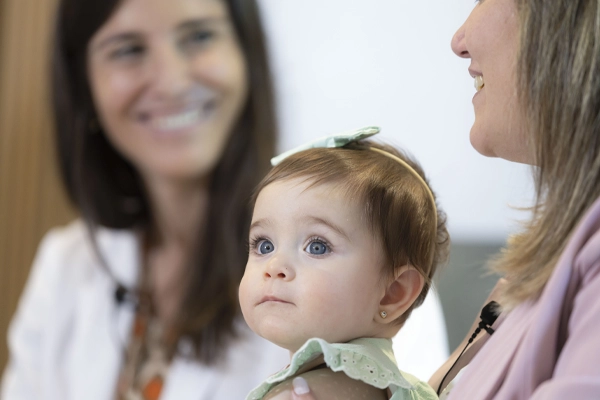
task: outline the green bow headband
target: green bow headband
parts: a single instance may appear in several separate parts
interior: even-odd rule
[[[285,158],[302,151],[315,148],[335,148],[342,147],[352,142],[355,142],[372,136],[380,132],[380,128],[375,126],[371,126],[352,131],[320,138],[296,147],[281,154],[271,159],[272,166],[275,166],[282,162]],[[370,149],[395,160],[405,167],[410,173],[422,183],[427,190],[433,207],[434,213],[435,226],[437,230],[437,209],[434,196],[429,186],[425,181],[408,163],[396,156],[381,149],[371,147]]]

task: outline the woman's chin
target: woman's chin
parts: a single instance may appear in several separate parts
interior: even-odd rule
[[[486,139],[485,134],[479,131],[477,125],[477,121],[471,129],[470,136],[470,142],[472,147],[479,153],[484,156],[489,157],[498,157],[493,150],[493,148]]]

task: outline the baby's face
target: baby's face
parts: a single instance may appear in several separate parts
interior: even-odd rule
[[[240,301],[244,317],[251,328],[261,336],[282,347],[295,351],[309,338],[319,337],[331,342],[343,342],[360,337],[376,337],[381,335],[384,328],[377,320],[380,301],[385,293],[385,286],[382,282],[382,251],[378,240],[373,235],[364,220],[364,213],[355,200],[346,196],[333,184],[321,184],[311,187],[309,182],[293,179],[272,183],[261,191],[256,202],[250,232],[250,246],[248,263],[240,287]]]

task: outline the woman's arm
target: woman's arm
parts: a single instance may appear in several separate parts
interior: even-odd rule
[[[361,400],[365,399],[374,400],[386,400],[388,397],[385,390],[378,389],[363,382],[351,378],[342,372],[335,372],[327,368],[312,370],[301,375],[301,379],[287,380],[283,382],[271,390],[263,400],[314,400],[318,399],[337,400]],[[296,393],[296,391],[304,392],[310,387],[310,393]]]

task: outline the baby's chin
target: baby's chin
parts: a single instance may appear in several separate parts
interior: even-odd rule
[[[310,337],[303,338],[299,338],[295,337],[291,339],[289,336],[282,335],[264,334],[264,335],[259,333],[260,336],[274,344],[285,349],[289,351],[293,354],[300,348],[301,348],[304,343],[310,339]]]
[[[258,335],[276,345],[294,353],[304,345],[309,339],[318,338],[322,339],[330,343],[344,343],[349,341],[358,337],[369,337],[372,335],[364,335],[365,332],[336,332],[323,330],[310,330],[304,331],[301,326],[293,326],[278,323],[280,321],[272,321],[262,318],[258,324],[249,324],[251,329]],[[358,334],[363,333],[363,335]]]
[[[311,338],[311,337],[300,336],[291,334],[289,331],[285,331],[270,329],[255,329],[252,327],[250,328],[258,335],[272,343],[291,352],[291,354],[295,353],[305,342]]]

